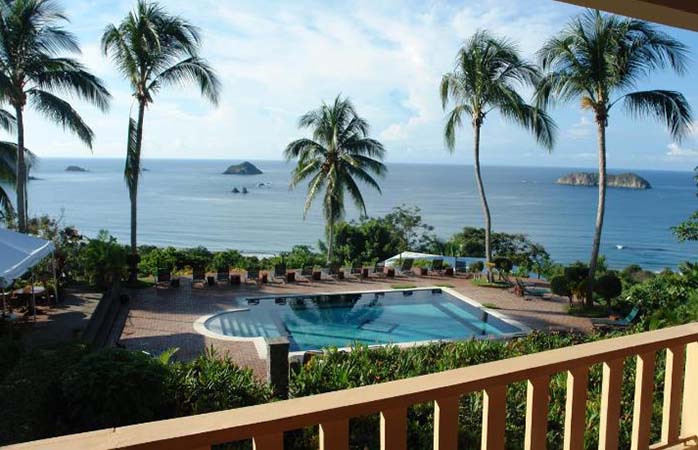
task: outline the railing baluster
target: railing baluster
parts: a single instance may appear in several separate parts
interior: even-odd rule
[[[687,345],[685,357],[686,361],[683,396],[683,405],[681,427],[681,437],[698,436],[698,381],[698,350],[698,343],[691,343]]]
[[[406,450],[407,428],[406,416],[407,412],[405,408],[389,409],[380,412],[380,430],[381,450]]]
[[[649,447],[651,418],[652,418],[652,405],[654,385],[654,374],[656,354],[653,350],[652,352],[643,353],[637,356],[633,420],[631,446],[631,450],[645,450]]]
[[[526,430],[525,433],[525,450],[545,450],[547,446],[547,429],[548,417],[549,395],[549,376],[545,376],[528,380],[527,389]]]
[[[506,400],[506,386],[495,386],[483,390],[483,409],[481,450],[503,450],[505,441]]]
[[[283,433],[276,433],[267,435],[259,436],[255,436],[253,439],[253,450],[283,450]]]
[[[434,403],[434,442],[433,446],[434,450],[457,450],[458,438],[458,416],[459,396],[437,399]]]
[[[667,348],[666,359],[665,380],[663,402],[663,414],[661,438],[662,443],[669,445],[673,445],[679,443],[680,427],[680,409],[685,360],[685,347],[681,345]]]
[[[565,413],[564,450],[583,450],[584,446],[585,417],[586,413],[587,388],[588,384],[588,367],[578,367],[568,371],[567,376],[566,408]]]
[[[336,421],[321,423],[319,428],[320,450],[348,450],[349,446],[349,420],[339,420]]]
[[[617,450],[619,442],[620,410],[620,403],[622,387],[624,361],[622,358],[603,363],[603,373],[600,412],[599,450]]]

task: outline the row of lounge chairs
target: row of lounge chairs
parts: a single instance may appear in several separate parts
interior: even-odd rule
[[[291,279],[298,282],[311,282],[315,280],[338,280],[342,279],[361,280],[371,278],[382,278],[388,275],[384,261],[376,262],[372,268],[366,268],[359,264],[348,267],[343,267],[338,264],[331,264],[327,267],[317,271],[313,266],[306,266],[298,270],[288,270],[286,264],[277,264],[272,271],[266,271],[267,280],[273,283],[286,283]],[[223,267],[217,271],[214,279],[210,280],[204,267],[193,267],[192,283],[209,283],[213,282],[229,284],[231,277],[229,269]],[[396,277],[414,276],[414,258],[405,258],[400,265],[392,268]],[[166,269],[158,269],[156,277],[156,285],[170,284],[174,282],[171,271]],[[261,283],[263,276],[259,268],[252,267],[246,270],[244,282],[250,282]],[[443,275],[446,270],[442,259],[435,259],[428,270],[427,275]],[[456,271],[465,272],[465,264],[457,263]]]

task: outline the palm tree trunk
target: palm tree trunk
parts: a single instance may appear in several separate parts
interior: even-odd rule
[[[479,159],[480,147],[480,138],[481,120],[475,119],[473,123],[474,135],[474,167],[477,185],[481,201],[485,223],[485,253],[486,263],[490,263],[492,258],[491,251],[491,217],[482,179]],[[492,276],[489,266],[486,264],[488,271],[488,278],[491,282]]]
[[[331,216],[328,223],[328,235],[327,258],[327,262],[328,264],[332,262],[334,246],[334,220]]]
[[[598,191],[598,199],[595,230],[589,267],[589,273],[587,282],[586,305],[590,307],[593,306],[593,286],[599,253],[605,210],[606,186],[606,143],[605,134],[606,122],[605,118],[597,118],[598,132],[598,148],[599,168]]]
[[[145,105],[145,101],[140,101],[139,106],[136,133],[136,155],[131,162],[132,166],[131,168],[133,181],[129,188],[131,216],[130,226],[131,230],[130,249],[131,250],[129,283],[133,283],[137,280],[138,268],[137,226],[137,199],[140,170],[140,161],[142,142]]]
[[[16,162],[17,166],[16,186],[18,225],[19,232],[24,233],[27,231],[27,194],[26,185],[27,181],[26,174],[26,167],[24,143],[23,109],[16,105],[15,109],[17,128],[17,158]]]

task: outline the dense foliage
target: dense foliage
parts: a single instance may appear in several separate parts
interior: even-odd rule
[[[675,235],[679,241],[698,241],[698,209],[685,221],[672,229]],[[697,173],[694,178],[698,187],[698,166],[693,170]]]

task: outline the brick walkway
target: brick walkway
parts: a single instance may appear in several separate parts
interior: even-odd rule
[[[220,286],[203,288],[197,287],[192,288],[189,280],[183,280],[182,287],[176,289],[150,288],[133,292],[130,310],[121,337],[121,343],[128,348],[148,351],[155,354],[174,347],[180,348],[176,357],[181,360],[193,359],[211,346],[220,354],[226,354],[240,365],[251,367],[259,377],[265,377],[265,363],[259,356],[254,344],[247,342],[231,342],[203,336],[193,329],[193,324],[199,317],[239,306],[241,299],[249,296],[264,295],[279,295],[389,289],[396,284],[407,284],[419,286],[448,286],[480,303],[496,305],[500,312],[534,329],[557,329],[586,331],[591,328],[589,320],[565,314],[567,299],[536,299],[528,301],[514,295],[507,290],[477,287],[469,280],[459,277],[412,277],[389,280],[347,281],[338,282],[326,281],[309,283],[267,284],[259,288],[252,285],[237,287]]]

